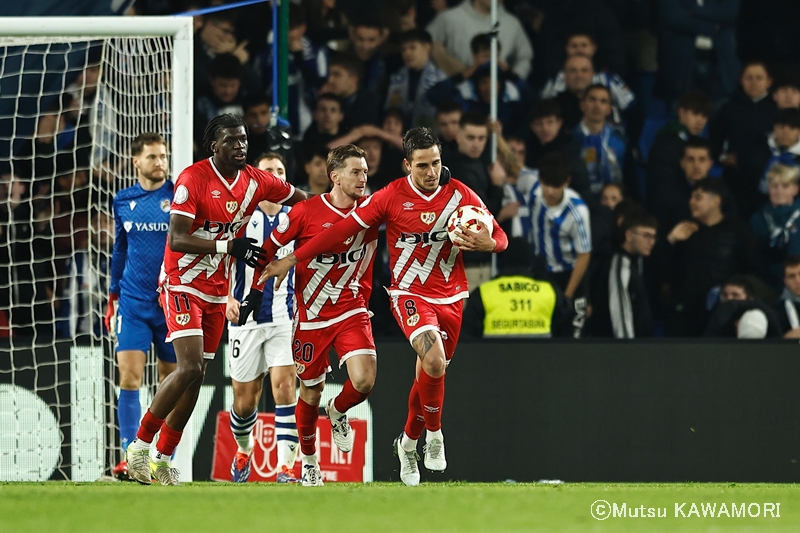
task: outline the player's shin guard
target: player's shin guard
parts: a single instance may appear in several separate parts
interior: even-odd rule
[[[434,378],[427,374],[423,368],[420,373],[417,383],[420,401],[425,422],[425,428],[429,431],[436,431],[441,429],[441,414],[444,396],[444,375]]]
[[[295,412],[297,428],[301,449],[304,455],[308,456],[316,454],[316,432],[318,417],[318,407],[310,405],[300,398],[297,403]]]
[[[129,390],[121,389],[119,395],[117,411],[120,435],[121,446],[124,452],[130,443],[136,438],[140,417],[141,419],[141,408],[139,398],[139,390]]]
[[[247,417],[241,417],[235,413],[233,406],[231,407],[230,414],[230,425],[231,431],[238,445],[238,451],[249,455],[254,445],[252,434],[252,430],[258,418],[258,414],[256,410]]]
[[[155,435],[162,427],[163,424],[165,428],[163,419],[158,418],[148,409],[142,420],[136,435],[137,439],[143,443],[148,445],[152,442]]]
[[[295,414],[296,404],[288,405],[277,405],[275,411],[275,425],[277,440],[277,467],[286,466],[291,469],[295,462],[298,445],[298,432]]]
[[[171,457],[180,441],[182,435],[182,431],[177,431],[171,428],[165,423],[161,426],[161,432],[156,447],[157,452],[166,457]]]
[[[350,379],[347,379],[341,392],[334,398],[333,406],[339,413],[344,414],[351,408],[365,401],[370,394],[371,390],[365,393],[359,392],[353,385]]]
[[[415,379],[410,392],[408,402],[408,416],[404,430],[406,436],[413,440],[419,439],[425,426],[425,419],[423,415],[421,403],[420,404],[419,387]]]

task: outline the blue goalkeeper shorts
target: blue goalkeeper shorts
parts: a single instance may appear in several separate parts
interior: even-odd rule
[[[148,353],[152,344],[155,348],[155,353],[159,360],[171,363],[176,363],[176,358],[173,346],[165,341],[168,332],[164,313],[157,301],[147,302],[125,297],[121,295],[118,304],[116,327],[117,327],[115,352],[134,350]]]

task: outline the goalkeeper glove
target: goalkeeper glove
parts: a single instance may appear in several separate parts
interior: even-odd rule
[[[252,314],[256,317],[261,307],[263,296],[263,291],[251,288],[249,294],[241,304],[239,311],[238,325],[243,326],[246,322],[249,315]]]
[[[104,319],[104,323],[108,333],[112,339],[115,338],[116,332],[116,324],[118,305],[118,300],[119,296],[115,294],[109,294],[107,311]]]
[[[232,241],[231,251],[230,254],[237,259],[241,260],[247,265],[254,268],[258,267],[260,261],[264,261],[267,259],[265,251],[259,246],[255,244],[258,240],[251,238],[237,238]]]

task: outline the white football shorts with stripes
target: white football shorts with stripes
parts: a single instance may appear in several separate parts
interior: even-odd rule
[[[291,347],[292,333],[292,322],[287,322],[260,324],[255,327],[231,327],[228,331],[228,358],[231,379],[241,383],[249,382],[260,378],[263,374],[268,373],[270,368],[278,366],[294,366]]]

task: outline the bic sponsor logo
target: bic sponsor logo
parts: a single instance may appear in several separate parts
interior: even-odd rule
[[[203,226],[203,230],[213,234],[236,232],[246,223],[245,221],[233,222],[219,222],[206,220]]]
[[[315,261],[320,264],[328,265],[345,264],[349,264],[356,263],[364,257],[366,247],[362,247],[358,249],[339,253],[324,253],[316,256]]]
[[[406,243],[417,244],[421,243],[426,244],[433,242],[443,242],[448,240],[448,235],[446,230],[440,230],[440,231],[417,233],[400,233],[400,241]]]

